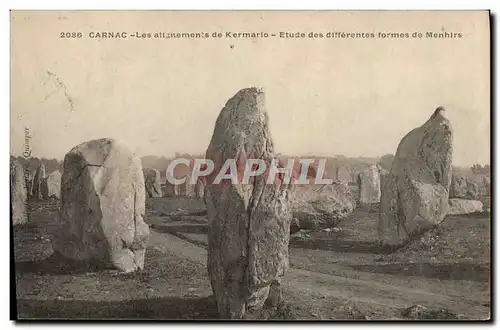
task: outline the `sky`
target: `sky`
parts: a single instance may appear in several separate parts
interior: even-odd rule
[[[395,152],[402,137],[414,128],[423,124],[438,106],[444,106],[454,131],[453,164],[459,166],[490,163],[490,70],[489,19],[487,11],[391,12],[318,12],[173,12],[163,11],[35,12],[11,11],[11,154],[19,155],[25,150],[25,128],[29,129],[31,156],[62,159],[71,148],[85,141],[104,137],[122,140],[140,156],[151,155],[171,157],[177,152],[203,154],[210,142],[216,118],[225,104],[239,89],[254,86],[264,88],[271,130],[277,151],[283,154],[329,156],[339,155],[376,157]],[[90,38],[90,32],[125,32],[129,35],[137,33],[177,32],[222,33],[223,38],[183,39],[147,38],[108,39]],[[308,38],[309,32],[325,34],[329,32],[409,34],[410,38]],[[269,34],[268,38],[240,39],[226,38],[226,32],[260,32]],[[461,33],[462,38],[425,38],[426,32]],[[279,38],[280,32],[305,32],[306,38]],[[60,38],[65,33],[82,33],[82,38]],[[414,32],[424,33],[422,38],[411,38]]]

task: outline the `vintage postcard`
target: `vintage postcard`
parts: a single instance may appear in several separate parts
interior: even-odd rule
[[[480,11],[14,11],[10,13],[11,40],[10,167],[12,253],[12,319],[106,320],[111,319],[176,320],[487,320],[491,318],[490,30],[490,12]]]

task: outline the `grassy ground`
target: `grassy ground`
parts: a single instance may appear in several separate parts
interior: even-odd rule
[[[377,206],[371,209],[358,209],[335,228],[325,231],[312,232],[292,239],[290,245],[290,268],[284,286],[285,305],[258,318],[294,319],[402,319],[402,309],[418,304],[437,309],[445,309],[469,319],[485,319],[489,317],[490,303],[489,271],[490,267],[490,218],[488,213],[447,217],[441,226],[429,232],[419,240],[391,254],[385,254],[377,250],[376,243]],[[217,312],[206,270],[207,221],[203,203],[199,198],[148,198],[146,220],[152,228],[151,244],[148,248],[144,270],[132,275],[121,275],[109,270],[92,270],[76,267],[68,268],[67,262],[51,255],[50,241],[57,233],[57,215],[58,205],[56,201],[30,202],[31,217],[29,225],[14,228],[15,271],[18,318],[137,319],[217,319]]]

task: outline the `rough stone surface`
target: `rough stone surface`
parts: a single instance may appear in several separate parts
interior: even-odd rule
[[[46,176],[46,174],[45,167],[43,163],[40,163],[34,175],[32,193],[34,198],[39,199],[43,199],[42,188],[42,183]]]
[[[356,206],[356,199],[345,183],[338,181],[330,185],[318,185],[318,187],[313,188],[299,185],[295,186],[291,199],[292,203],[293,218],[298,225],[299,229],[317,230],[324,228],[329,228],[334,226],[351,213],[352,213]]]
[[[377,165],[371,165],[360,173],[358,178],[359,196],[359,200],[361,205],[369,205],[379,203],[380,201],[381,190],[380,173],[381,168]]]
[[[453,136],[451,124],[444,116],[444,110],[440,106],[424,124],[408,133],[399,144],[391,170],[385,181],[381,196],[380,215],[378,230],[382,245],[400,245],[410,241],[412,236],[421,234],[442,222],[448,211],[448,199],[451,180],[452,144]]]
[[[41,187],[42,191],[42,195],[44,199],[48,199],[52,197],[55,198],[60,199],[61,193],[61,182],[62,176],[61,171],[57,170],[55,171],[54,171],[50,174],[42,181],[42,185]]]
[[[459,199],[449,199],[449,209],[448,214],[453,215],[463,215],[478,212],[483,212],[483,203],[477,200]]]
[[[25,174],[23,166],[17,161],[13,161],[10,165],[10,173],[11,195],[11,201],[12,221],[13,225],[18,225],[26,223],[28,221],[27,206],[27,191]]]
[[[61,187],[61,200],[60,231],[53,243],[53,249],[69,259],[108,264],[123,272],[130,272],[143,268],[145,251],[149,236],[149,226],[144,222],[145,206],[145,189],[141,161],[126,146],[112,139],[99,139],[82,143],[71,150],[65,155]]]
[[[438,320],[461,319],[465,319],[464,315],[454,313],[446,309],[433,309],[420,305],[414,305],[404,309],[401,311],[402,317],[406,319],[421,320]]]
[[[163,195],[161,187],[160,178],[160,173],[157,169],[151,168],[145,168],[147,169],[143,169],[144,178],[145,182],[145,189],[148,196],[149,197],[162,197]]]
[[[205,197],[209,220],[208,243],[208,272],[221,318],[229,319],[245,318],[247,314],[261,309],[266,301],[271,305],[277,305],[281,299],[281,282],[288,265],[289,226],[292,218],[289,202],[289,186],[278,180],[271,184],[266,184],[267,175],[251,178],[248,184],[232,184],[228,179],[214,185],[215,174],[207,178]],[[217,120],[211,141],[205,156],[213,161],[217,170],[228,159],[262,159],[269,165],[275,156],[271,135],[268,124],[268,116],[264,106],[264,94],[262,90],[255,88],[242,89],[226,103]]]

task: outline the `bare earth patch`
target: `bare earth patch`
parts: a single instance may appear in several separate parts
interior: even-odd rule
[[[285,304],[274,310],[265,310],[251,319],[403,319],[423,310],[425,315],[434,315],[438,318],[488,319],[490,314],[490,213],[447,217],[443,223],[407,246],[391,253],[378,250],[376,239],[378,207],[358,209],[334,228],[304,234],[290,240],[290,268],[284,284]],[[146,220],[152,230],[152,239],[146,255],[145,270],[131,275],[122,275],[110,270],[72,263],[52,255],[51,238],[57,234],[57,201],[30,202],[31,216],[30,223],[14,230],[17,306],[18,318],[23,319],[41,318],[65,319],[217,319],[218,315],[206,269],[206,215],[203,203],[199,198],[148,198]],[[431,310],[426,310],[414,305],[421,305]]]

